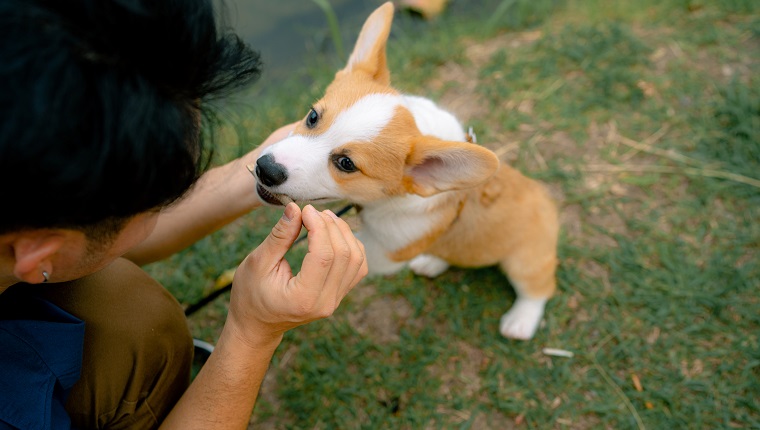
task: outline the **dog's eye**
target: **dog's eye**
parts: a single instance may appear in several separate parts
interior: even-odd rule
[[[338,156],[334,158],[334,163],[338,169],[342,170],[341,171],[349,173],[357,171],[358,169],[350,158],[345,156]]]
[[[307,113],[306,122],[306,126],[309,128],[314,128],[319,120],[319,116],[316,111],[312,108],[308,114]]]

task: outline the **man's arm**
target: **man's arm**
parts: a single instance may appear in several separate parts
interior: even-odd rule
[[[295,125],[290,124],[275,131],[255,150],[236,160],[210,170],[203,175],[185,197],[175,204],[161,212],[155,229],[147,239],[124,256],[139,265],[143,265],[161,260],[187,247],[261,205],[255,191],[255,183],[245,166],[255,162],[263,148],[286,137]]]
[[[227,320],[215,349],[191,385],[162,425],[162,429],[243,429],[247,427],[263,379],[273,354],[282,339],[283,333],[292,328],[331,315],[345,296],[367,273],[367,268],[363,246],[353,235],[347,224],[329,211],[319,212],[307,205],[302,212],[291,202],[267,239],[242,262],[235,275]],[[308,233],[308,250],[299,273],[294,277],[284,255],[300,233],[302,222]]]
[[[191,385],[162,425],[160,429],[243,429],[247,428],[261,385],[273,355],[283,336],[262,336],[258,343],[239,341],[225,329],[222,333],[213,352]]]

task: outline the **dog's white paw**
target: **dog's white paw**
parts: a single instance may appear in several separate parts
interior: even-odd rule
[[[446,261],[434,256],[426,254],[421,254],[414,258],[409,263],[409,267],[415,274],[432,278],[436,277],[443,273],[448,269],[449,265]]]
[[[511,309],[502,316],[500,323],[500,332],[504,337],[522,340],[528,340],[532,338],[537,330],[543,316],[546,299],[540,299],[518,298]]]

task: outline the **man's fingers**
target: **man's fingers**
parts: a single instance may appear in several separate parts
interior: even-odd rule
[[[362,268],[366,266],[365,257],[365,253],[363,245],[354,235],[347,223],[338,217],[330,211],[326,212],[332,219],[341,236],[347,247],[346,254],[346,264],[345,273],[341,282],[340,288],[336,291],[337,298],[338,303],[350,290],[367,273],[361,274]]]
[[[352,258],[352,254],[356,250],[349,245],[349,237],[346,237],[345,232],[338,224],[343,222],[329,210],[322,213],[330,238],[334,253],[334,260],[326,281],[330,286],[335,295],[342,296],[345,289],[344,287],[354,276],[355,269],[351,266]],[[348,233],[351,238],[352,237],[349,228]]]
[[[330,240],[330,236],[325,221],[319,212],[310,205],[307,205],[303,211],[303,224],[308,232],[308,251],[303,261],[301,272],[297,275],[301,284],[308,288],[312,288],[320,290],[324,284],[333,262],[334,254]]]
[[[273,228],[265,240],[258,246],[254,252],[257,258],[258,264],[265,264],[269,266],[276,266],[283,258],[298,236],[301,229],[302,221],[302,216],[301,211],[297,205],[291,202],[285,208],[283,215]]]
[[[320,213],[308,206],[304,208],[303,216],[304,224],[309,232],[309,251],[306,256],[298,277],[301,284],[310,289],[314,293],[329,299],[332,304],[337,305],[358,280],[366,274],[363,247],[354,236],[349,226],[330,211]]]
[[[365,248],[363,244],[360,240],[356,239],[356,243],[359,248],[359,250],[361,257],[361,261],[359,269],[355,275],[351,283],[350,290],[369,273],[368,266]]]

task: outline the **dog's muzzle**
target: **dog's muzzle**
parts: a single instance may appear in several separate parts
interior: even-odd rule
[[[246,166],[257,180],[256,189],[258,195],[263,201],[272,205],[281,206],[293,200],[283,194],[277,194],[266,188],[279,185],[283,183],[287,180],[287,171],[285,167],[275,162],[274,158],[271,154],[267,154],[258,159],[255,166],[251,165]]]
[[[286,168],[282,165],[275,162],[274,156],[270,154],[266,154],[259,158],[256,163],[255,172],[257,178],[267,187],[271,187],[279,185],[285,182],[288,177]]]

